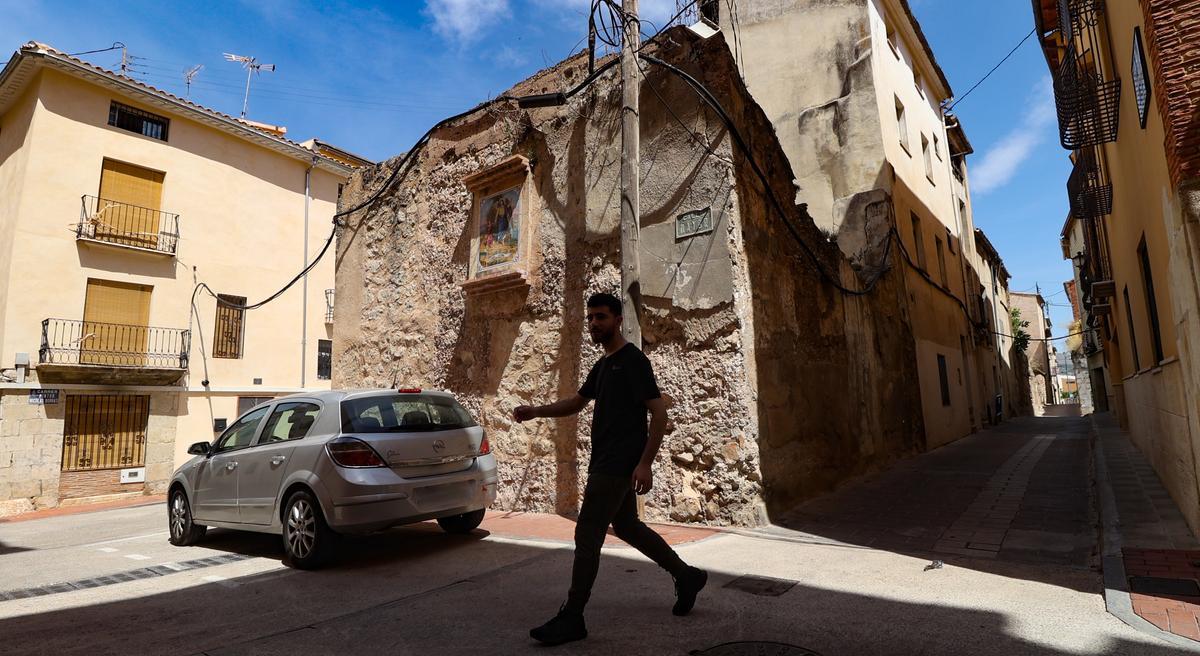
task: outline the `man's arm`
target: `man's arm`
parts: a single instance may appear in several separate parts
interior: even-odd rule
[[[648,429],[648,438],[640,461],[634,472],[633,479],[634,490],[638,494],[646,494],[653,488],[652,466],[663,439],[667,422],[666,406],[663,398],[659,397],[644,402],[651,414]]]
[[[536,417],[562,417],[579,413],[586,405],[591,400],[577,393],[572,396],[547,405],[535,406],[522,405],[514,409],[513,416],[516,421],[523,422]]]

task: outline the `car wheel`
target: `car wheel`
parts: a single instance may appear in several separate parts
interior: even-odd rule
[[[469,533],[479,526],[484,518],[485,514],[485,509],[480,509],[475,511],[436,519],[442,529],[449,533],[456,534],[464,534]]]
[[[177,488],[172,493],[168,504],[169,536],[170,543],[177,546],[188,546],[196,543],[206,534],[207,526],[195,524],[187,497],[182,488]]]
[[[289,497],[283,518],[283,542],[288,564],[299,569],[309,569],[317,567],[327,560],[335,535],[326,523],[318,503],[313,495],[306,491],[298,491]]]

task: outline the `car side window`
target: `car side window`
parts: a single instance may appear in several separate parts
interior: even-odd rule
[[[283,441],[301,439],[309,433],[320,411],[320,406],[306,402],[279,403],[271,416],[258,442],[259,445]]]
[[[263,407],[246,415],[229,428],[219,439],[215,447],[214,452],[228,451],[249,446],[254,437],[257,428],[267,413],[268,407]]]

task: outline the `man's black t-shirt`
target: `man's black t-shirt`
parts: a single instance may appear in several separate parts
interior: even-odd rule
[[[661,397],[649,359],[634,344],[628,343],[615,353],[601,358],[592,368],[579,392],[581,396],[596,400],[591,429],[592,449],[589,473],[601,473],[630,476],[640,460],[648,439],[648,412],[644,402]]]

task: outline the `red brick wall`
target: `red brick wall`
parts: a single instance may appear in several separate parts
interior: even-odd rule
[[[1064,286],[1072,308],[1073,318],[1076,322],[1080,320],[1080,307],[1075,280],[1064,282]]]
[[[107,470],[70,472],[62,472],[60,476],[59,495],[62,499],[131,492],[142,492],[144,487],[143,483],[120,484],[120,469]]]
[[[1146,27],[1145,41],[1152,67],[1153,91],[1159,111],[1164,118],[1166,131],[1165,146],[1173,184],[1178,186],[1185,180],[1200,177],[1200,3],[1195,0],[1140,0]]]

